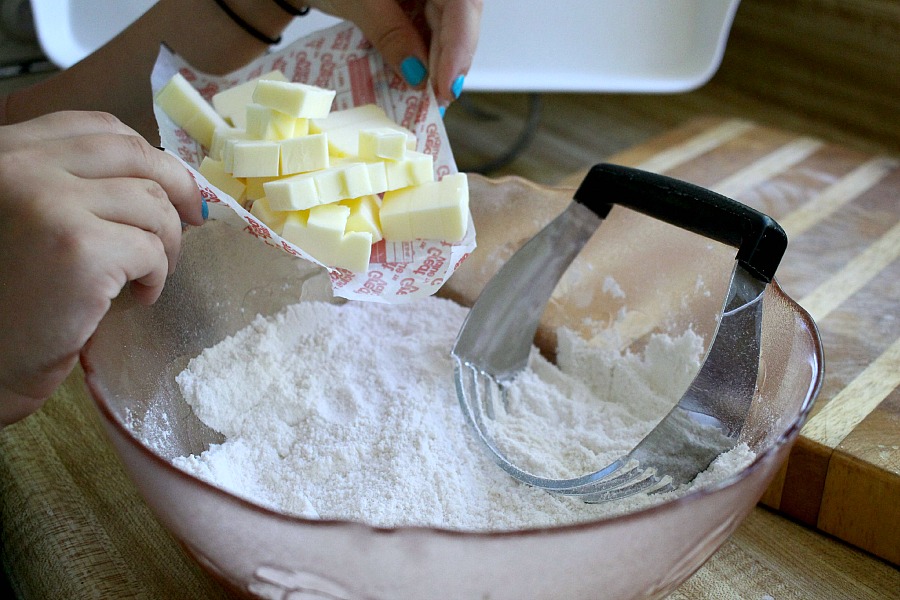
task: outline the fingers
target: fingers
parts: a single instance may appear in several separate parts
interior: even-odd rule
[[[64,111],[50,114],[12,126],[0,128],[0,152],[38,146],[42,155],[47,155],[76,176],[91,179],[111,177],[133,177],[158,182],[184,222],[196,225],[203,223],[201,198],[194,180],[177,159],[153,147],[134,131],[110,114],[91,111]]]
[[[426,16],[432,33],[429,57],[429,65],[437,98],[447,104],[458,98],[462,91],[466,75],[471,67],[477,46],[480,29],[482,6],[482,0],[448,0],[442,3],[430,3],[426,11]]]
[[[412,87],[420,87],[430,79],[440,106],[446,106],[458,97],[475,53],[479,33],[482,10],[482,0],[423,0],[419,2],[390,0],[311,0],[310,5],[335,16],[353,21],[385,59]]]
[[[164,199],[174,207],[181,221],[196,225],[203,224],[201,195],[195,181],[177,159],[151,146],[139,136],[98,134],[65,138],[54,145],[55,161],[76,177],[92,180],[104,179],[133,178],[145,182],[151,198],[160,200]]]
[[[154,148],[114,118],[99,113],[62,113],[0,128],[0,257],[0,355],[8,359],[0,362],[0,422],[11,422],[33,412],[69,371],[77,355],[117,295],[130,281],[133,300],[143,303],[156,302],[180,252],[182,222],[201,224],[201,199],[196,183],[179,160]]]
[[[126,283],[131,282],[132,297],[142,304],[151,304],[156,301],[161,293],[168,275],[173,267],[173,256],[163,243],[162,238],[148,231],[117,223],[107,223],[110,233],[104,236],[105,245],[101,249],[109,263],[107,273],[116,278],[113,285],[121,289]],[[175,245],[180,246],[179,237]]]
[[[418,87],[424,85],[428,78],[428,49],[420,32],[396,0],[370,0],[363,2],[356,1],[344,2],[329,2],[327,9],[356,23],[363,32],[366,37],[381,54],[387,63],[393,67],[411,87]]]
[[[37,118],[17,124],[13,127],[2,127],[4,135],[0,137],[0,150],[16,148],[24,144],[69,138],[82,135],[101,134],[113,134],[138,136],[136,132],[111,114],[93,111],[61,111],[47,114]]]
[[[180,218],[163,188],[154,181],[143,179],[122,177],[94,180],[90,180],[80,183],[84,190],[82,194],[87,199],[85,208],[102,221],[132,227],[159,239],[161,248],[167,261],[167,268],[164,274],[173,272],[179,255],[182,231]]]

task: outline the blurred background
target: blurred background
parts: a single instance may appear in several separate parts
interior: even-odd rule
[[[480,46],[462,98],[448,110],[445,122],[460,169],[494,175],[517,174],[547,185],[568,184],[567,176],[698,116],[738,117],[842,143],[861,150],[896,153],[900,148],[900,4],[894,0],[685,0],[610,0],[599,5],[592,0],[568,0],[550,5],[534,0],[496,0],[486,3]],[[65,68],[102,43],[153,4],[154,0],[0,0],[0,94]],[[314,13],[294,23],[285,36],[284,45],[309,30],[334,23],[330,17]]]

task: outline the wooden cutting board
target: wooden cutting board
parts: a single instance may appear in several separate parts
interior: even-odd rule
[[[897,157],[869,155],[815,139],[738,120],[701,119],[615,157],[613,161],[662,173],[713,189],[771,215],[783,226],[789,236],[788,250],[776,275],[784,290],[811,314],[818,325],[825,352],[825,381],[817,402],[784,468],[761,502],[797,520],[860,547],[896,565],[900,563],[900,265],[900,161]],[[584,173],[578,173],[565,182],[575,187]]]

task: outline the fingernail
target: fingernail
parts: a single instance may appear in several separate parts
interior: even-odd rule
[[[403,60],[400,66],[402,74],[407,83],[412,86],[416,86],[422,83],[425,79],[427,75],[427,70],[423,62],[414,56],[410,56]]]
[[[204,221],[208,219],[209,214],[209,210],[207,202],[205,198],[201,198],[202,202],[202,217]]]
[[[465,79],[465,75],[459,75],[453,82],[451,85],[451,93],[453,94],[454,98],[458,99],[463,91],[463,87]]]
[[[438,108],[441,118],[444,118],[446,111],[446,107],[444,106],[439,106]]]

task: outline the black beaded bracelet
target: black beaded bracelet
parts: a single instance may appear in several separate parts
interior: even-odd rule
[[[246,32],[258,40],[269,45],[273,45],[277,44],[282,40],[281,36],[274,38],[269,37],[255,28],[231,9],[223,0],[215,0],[216,3],[222,10],[229,17]]]
[[[273,0],[277,5],[286,12],[294,16],[303,16],[309,13],[310,7],[308,6],[296,7],[291,4],[285,0]]]

